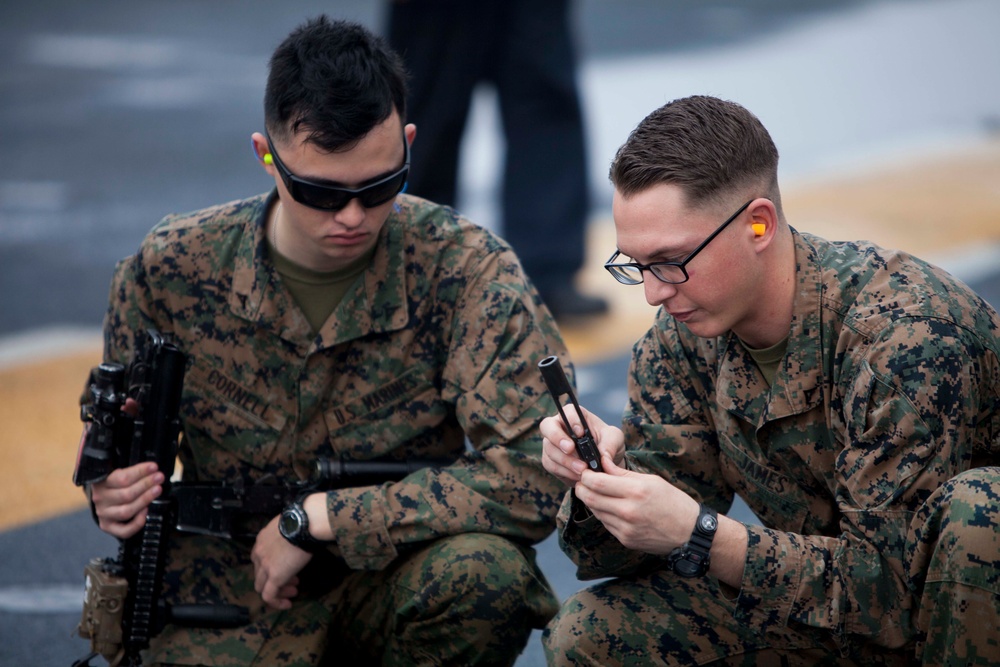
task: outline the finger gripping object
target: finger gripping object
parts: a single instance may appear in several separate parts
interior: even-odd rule
[[[554,400],[567,431],[574,442],[578,455],[588,466],[591,470],[603,472],[599,453],[582,411],[572,388],[557,356],[551,355],[541,360],[538,365],[546,385]],[[566,416],[563,406],[564,401],[566,396],[577,414],[583,429],[583,436],[576,436]]]

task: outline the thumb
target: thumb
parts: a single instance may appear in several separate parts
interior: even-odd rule
[[[605,453],[602,453],[601,460],[602,467],[605,473],[615,476],[625,476],[631,473],[624,465],[620,466],[615,463],[609,454]]]

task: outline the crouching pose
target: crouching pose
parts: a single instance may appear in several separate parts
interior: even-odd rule
[[[588,417],[606,472],[592,472],[579,460],[559,417],[543,420],[543,463],[548,470],[573,487],[558,516],[561,542],[584,578],[613,577],[569,598],[543,637],[551,665],[1000,665],[1000,316],[959,280],[913,256],[865,243],[831,242],[791,228],[783,215],[777,179],[778,151],[758,119],[736,104],[704,96],[670,102],[642,121],[618,152],[611,169],[618,248],[605,267],[621,283],[640,286],[649,304],[659,307],[655,324],[634,348],[622,430]],[[745,500],[763,524],[745,525],[726,516],[736,494]]]
[[[553,320],[507,244],[444,207],[403,194],[417,128],[406,122],[404,72],[396,56],[364,27],[319,17],[294,30],[273,53],[266,90],[263,131],[252,134],[252,147],[274,188],[267,194],[165,219],[149,233],[137,253],[118,264],[105,323],[106,361],[124,363],[148,328],[168,336],[188,359],[180,411],[183,483],[221,483],[244,490],[308,479],[316,463],[439,461],[398,479],[303,494],[272,515],[243,518],[249,541],[178,532],[168,552],[162,599],[170,604],[220,602],[248,608],[250,624],[232,629],[166,625],[145,653],[145,664],[262,665],[362,664],[409,665],[512,665],[534,628],[542,628],[558,609],[556,599],[535,562],[533,545],[551,534],[565,486],[542,469],[539,423],[553,409],[535,365],[548,354],[567,355]],[[148,504],[164,490],[163,473],[147,463],[119,469],[88,489],[102,530],[124,539],[143,526]]]

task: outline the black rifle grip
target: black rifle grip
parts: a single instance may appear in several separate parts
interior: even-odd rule
[[[574,442],[578,454],[591,470],[603,472],[599,453],[582,411],[572,388],[557,356],[551,355],[541,360],[538,365],[546,385],[553,398],[560,415],[567,430]],[[570,427],[563,408],[563,401],[562,396],[567,396],[570,402],[576,411],[584,431],[583,436],[577,437]]]

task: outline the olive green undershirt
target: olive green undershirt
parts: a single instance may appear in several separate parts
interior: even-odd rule
[[[374,253],[374,247],[349,265],[336,271],[324,272],[315,271],[299,265],[282,255],[268,240],[268,248],[276,269],[282,281],[305,316],[312,330],[313,334],[317,334],[359,276],[363,273],[369,264]]]
[[[769,386],[772,385],[780,363],[784,356],[787,348],[788,338],[786,337],[773,346],[762,349],[756,349],[749,347],[744,341],[744,345],[751,356],[757,364]]]

